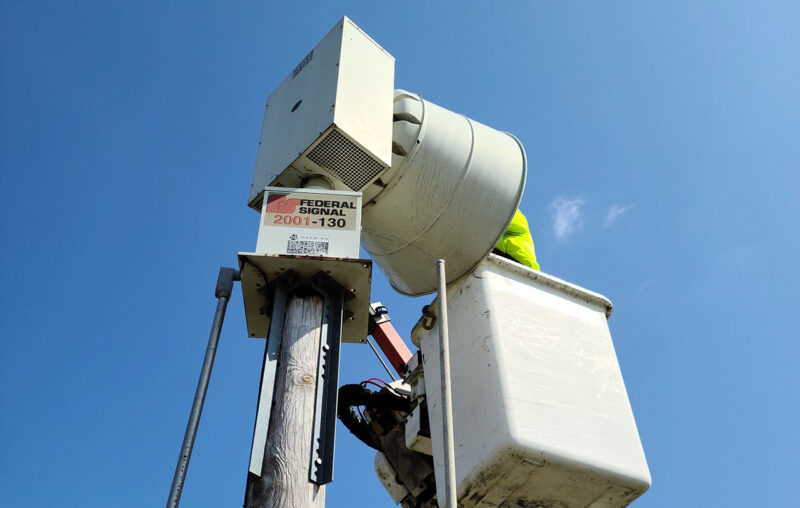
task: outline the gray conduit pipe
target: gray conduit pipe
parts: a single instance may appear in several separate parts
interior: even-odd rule
[[[456,478],[455,469],[451,382],[448,321],[447,312],[445,262],[442,258],[436,261],[438,277],[439,325],[439,344],[443,422],[445,466],[445,479],[446,501],[444,505],[440,500],[439,505],[448,508],[457,508]]]

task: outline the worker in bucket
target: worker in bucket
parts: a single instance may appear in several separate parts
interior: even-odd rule
[[[527,220],[520,210],[516,210],[511,222],[506,231],[495,247],[494,252],[514,260],[535,270],[541,270],[537,262],[534,245]]]

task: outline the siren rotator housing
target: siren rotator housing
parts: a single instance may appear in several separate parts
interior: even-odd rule
[[[335,26],[270,95],[267,103],[248,205],[260,212],[266,186],[300,188],[313,181],[313,187],[362,193],[362,243],[397,291],[413,296],[431,293],[436,289],[435,260],[446,259],[449,284],[469,273],[493,248],[509,224],[520,201],[526,176],[525,150],[516,138],[426,101],[412,93],[394,89],[394,58],[345,17]]]

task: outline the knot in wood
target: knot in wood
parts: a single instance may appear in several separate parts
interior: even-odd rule
[[[305,384],[312,384],[314,380],[312,376],[308,374],[304,374],[301,378],[302,382]]]

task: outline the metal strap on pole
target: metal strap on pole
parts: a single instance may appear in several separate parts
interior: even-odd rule
[[[333,467],[335,443],[336,415],[341,342],[345,294],[346,290],[333,279],[322,271],[312,277],[311,287],[323,296],[323,314],[318,362],[316,397],[312,435],[312,445],[309,469],[309,481],[323,486],[333,480]]]
[[[210,335],[185,434],[168,499],[167,508],[177,508],[179,503],[203,407],[218,344],[227,304],[231,295],[234,280],[240,280],[240,275],[238,271],[232,268],[221,267],[215,292],[218,301],[211,329]]]
[[[440,369],[444,442],[445,468],[445,481],[446,501],[444,505],[448,508],[457,508],[456,476],[454,450],[453,422],[450,363],[448,321],[447,314],[445,262],[442,258],[436,261],[438,275],[439,329],[439,339]]]
[[[262,477],[263,461],[267,439],[277,371],[277,366],[281,351],[289,293],[297,284],[300,278],[290,269],[277,279],[274,284],[273,304],[270,319],[270,326],[266,343],[259,391],[255,425],[250,457],[249,472],[257,477]]]

